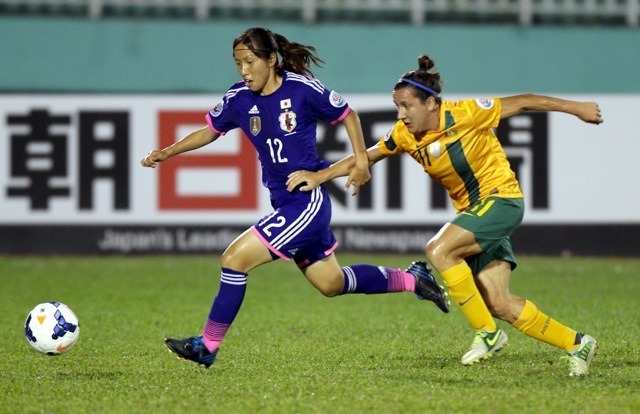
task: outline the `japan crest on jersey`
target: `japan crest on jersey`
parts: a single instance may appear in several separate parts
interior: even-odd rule
[[[291,132],[297,125],[296,116],[295,112],[291,111],[286,111],[281,113],[278,119],[279,119],[281,129],[287,132]]]

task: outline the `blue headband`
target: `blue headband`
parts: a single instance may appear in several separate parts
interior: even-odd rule
[[[423,90],[428,92],[436,97],[439,97],[439,93],[434,90],[418,82],[405,78],[401,78],[400,81],[411,84]]]

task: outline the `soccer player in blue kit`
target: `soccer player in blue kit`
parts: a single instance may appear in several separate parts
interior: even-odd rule
[[[413,262],[407,270],[364,264],[341,267],[333,253],[338,244],[330,227],[331,205],[327,190],[321,185],[310,192],[288,191],[286,182],[290,173],[300,170],[317,171],[330,165],[319,158],[316,147],[316,129],[318,120],[333,124],[343,121],[354,151],[356,162],[349,174],[345,188],[354,187],[353,194],[370,179],[369,162],[358,115],[339,94],[326,88],[312,76],[309,65],[322,63],[312,47],[291,42],[283,36],[262,28],[251,28],[239,35],[233,42],[233,57],[242,81],[233,85],[218,104],[205,116],[207,126],[192,133],[167,148],[151,151],[141,162],[144,167],[153,167],[172,156],[210,144],[232,129],[241,128],[258,152],[264,186],[269,189],[273,211],[235,239],[222,255],[220,288],[214,300],[202,335],[179,339],[167,338],[164,343],[178,356],[208,367],[214,362],[221,342],[239,310],[245,295],[248,272],[261,265],[280,258],[287,261],[293,259],[311,284],[328,297],[353,293],[371,294],[406,291],[414,292],[419,298],[431,300],[444,312],[449,312],[449,303],[442,288],[438,285],[423,262]]]

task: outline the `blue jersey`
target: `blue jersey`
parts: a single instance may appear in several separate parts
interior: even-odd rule
[[[236,128],[241,128],[257,150],[262,169],[262,177],[263,185],[270,190],[270,197],[275,206],[279,204],[278,200],[288,198],[286,183],[289,174],[298,170],[317,171],[328,166],[328,162],[320,160],[316,147],[316,129],[318,120],[334,124],[344,119],[350,111],[347,103],[338,93],[326,89],[318,80],[301,75],[284,71],[282,85],[273,94],[262,96],[251,91],[241,81],[230,88],[219,103],[207,115],[207,122],[214,132],[222,134]]]

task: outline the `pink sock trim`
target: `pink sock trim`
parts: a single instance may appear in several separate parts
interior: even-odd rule
[[[209,340],[203,337],[205,346],[209,352],[212,352],[218,349],[221,342],[219,341],[215,341]]]
[[[406,291],[415,292],[415,277],[410,274],[398,269],[387,269],[388,283],[388,292],[399,292]]]
[[[219,346],[223,339],[226,333],[230,326],[229,324],[224,324],[213,321],[209,319],[204,329],[203,334],[203,338],[205,347],[211,352],[219,348]]]

